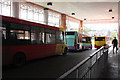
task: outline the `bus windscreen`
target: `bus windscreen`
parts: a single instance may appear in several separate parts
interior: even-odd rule
[[[86,37],[86,41],[91,41],[91,37]]]
[[[104,41],[105,39],[105,37],[95,37],[95,41]]]

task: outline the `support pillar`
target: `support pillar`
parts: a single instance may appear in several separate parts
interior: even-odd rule
[[[19,2],[13,2],[13,17],[18,18],[19,18]]]
[[[64,31],[66,31],[66,15],[65,14],[61,14],[61,22],[60,27],[64,28]]]
[[[119,41],[119,48],[120,46],[120,0],[118,3],[118,28],[119,32],[118,30],[118,35],[119,39],[118,37]]]
[[[119,48],[120,46],[120,21],[119,24],[119,35],[118,33],[119,39]]]
[[[44,8],[44,22],[47,26],[48,24],[48,8]]]
[[[83,21],[80,21],[80,25],[79,30],[80,33],[83,33]]]

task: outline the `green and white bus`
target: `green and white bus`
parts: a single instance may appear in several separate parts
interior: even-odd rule
[[[92,49],[92,46],[91,37],[82,33],[75,31],[66,31],[62,34],[65,36],[65,43],[67,44],[69,50],[79,50]],[[65,35],[64,34],[65,32]]]

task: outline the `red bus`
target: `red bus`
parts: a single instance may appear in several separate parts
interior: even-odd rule
[[[10,64],[12,64],[12,62],[15,66],[19,66],[25,64],[26,61],[49,56],[56,55],[61,53],[66,54],[67,52],[67,46],[63,41],[60,36],[62,33],[59,28],[42,24],[38,23],[31,22],[15,18],[11,17],[4,16],[0,15],[1,18],[0,21],[3,24],[0,27],[0,28],[2,35],[2,59],[3,65]]]

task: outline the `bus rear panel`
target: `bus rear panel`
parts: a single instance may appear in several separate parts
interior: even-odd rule
[[[65,32],[65,37],[66,35],[65,39],[66,37],[65,42],[70,50],[75,50],[76,48],[76,33],[74,32]]]
[[[84,34],[80,33],[76,31],[66,31],[65,34],[65,42],[67,45],[70,51],[71,50],[81,50],[88,49],[92,49],[91,39],[92,38]]]
[[[94,45],[95,43],[94,47],[96,48],[99,48],[106,45],[106,37],[105,36],[101,36],[99,37],[95,37]]]

